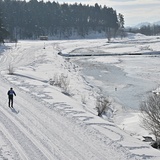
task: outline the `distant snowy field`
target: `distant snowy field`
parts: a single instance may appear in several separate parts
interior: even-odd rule
[[[5,46],[0,46],[0,69],[1,73],[0,78],[1,85],[0,90],[1,94],[0,107],[0,116],[1,120],[0,125],[0,159],[43,159],[58,159],[65,160],[72,159],[93,160],[91,159],[104,160],[130,160],[135,159],[160,160],[160,151],[154,149],[147,143],[142,141],[143,137],[150,134],[140,126],[140,121],[139,104],[154,90],[159,91],[160,83],[160,41],[159,37],[147,37],[139,34],[135,35],[131,34],[129,37],[122,39],[115,39],[109,44],[106,39],[48,41],[20,41],[16,44],[5,43]],[[97,116],[96,105],[96,98],[100,93],[108,97],[112,103],[111,107],[112,111],[102,118]],[[7,97],[6,92],[12,86],[17,94],[14,105],[15,109],[11,111],[7,105]],[[64,94],[65,90],[57,86],[50,85],[50,80],[55,80],[62,75],[68,84],[67,93],[70,95]],[[8,72],[9,66],[14,69],[14,74],[9,76]],[[89,54],[93,56],[81,56]]]

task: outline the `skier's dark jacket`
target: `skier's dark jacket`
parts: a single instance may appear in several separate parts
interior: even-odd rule
[[[17,96],[15,95],[17,94],[13,91],[15,90],[9,90],[8,93],[7,93],[10,99],[13,99],[13,95]]]

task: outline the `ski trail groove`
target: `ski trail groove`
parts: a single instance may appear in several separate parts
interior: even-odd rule
[[[17,151],[19,155],[22,160],[28,160],[28,156],[27,158],[25,151],[22,149],[20,144],[15,141],[15,139],[11,134],[4,126],[0,121],[0,127],[3,131],[3,133],[11,143]]]
[[[57,153],[62,156],[63,159],[64,157],[68,160],[70,159],[65,152],[66,151],[59,148],[61,147],[66,148],[61,144],[66,142],[61,142],[64,140],[58,141],[61,138],[58,135],[54,134],[53,130],[51,133],[50,133],[48,128],[44,126],[45,125],[41,123],[42,120],[36,117],[36,115],[29,111],[30,110],[24,109],[25,110],[21,112],[21,114],[20,118],[15,116],[16,119],[26,128],[28,132],[34,136],[34,138],[38,139],[38,141],[42,143],[50,152],[54,154]],[[37,128],[35,133],[35,127]],[[74,151],[74,148],[72,148],[72,151]],[[47,136],[44,134],[45,132],[47,135]],[[26,114],[22,114],[22,112],[24,113]],[[52,138],[52,142],[51,139],[48,138]],[[69,148],[68,146],[66,150]],[[62,152],[63,150],[65,151],[63,152]]]
[[[7,117],[10,122],[10,126],[12,123],[12,126],[16,126],[13,128],[17,128],[17,132],[19,129],[20,133],[19,135],[22,134],[24,138],[25,137],[28,137],[24,139],[26,140],[27,139],[29,141],[27,145],[31,144],[32,148],[31,150],[33,150],[34,147],[36,149],[33,151],[38,152],[38,154],[34,154],[36,158],[37,157],[38,159],[37,155],[41,155],[41,158],[42,156],[44,160],[47,158],[48,159],[52,159],[53,157],[53,155],[49,153],[48,152],[43,146],[42,144],[37,141],[34,137],[31,137],[33,136],[29,134],[24,127],[25,126],[23,126],[8,113],[4,109],[0,108],[1,112],[1,115],[2,113],[4,114],[3,117],[4,115],[5,119],[7,119]],[[9,126],[6,123],[8,122],[5,122],[7,128]],[[32,160],[34,159],[32,156]],[[25,145],[20,144],[23,146]],[[13,134],[15,132],[14,130]],[[44,153],[44,157],[43,155]]]

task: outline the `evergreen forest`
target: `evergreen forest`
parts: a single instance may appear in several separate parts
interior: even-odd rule
[[[4,43],[5,36],[6,38],[9,34],[5,28],[2,21],[2,16],[0,11],[0,43]]]
[[[1,11],[0,23],[3,22],[3,25],[10,35],[10,38],[15,39],[37,39],[41,36],[57,37],[60,39],[65,38],[69,38],[74,35],[80,35],[83,39],[87,35],[92,32],[104,33],[108,36],[111,36],[111,33],[115,35],[118,30],[119,29],[124,27],[124,19],[122,14],[118,13],[112,8],[105,6],[98,5],[97,2],[94,6],[78,4],[77,3],[73,4],[68,4],[66,3],[60,4],[54,1],[52,2],[48,1],[48,2],[34,0],[30,0],[29,2],[17,0],[0,0],[0,13]]]

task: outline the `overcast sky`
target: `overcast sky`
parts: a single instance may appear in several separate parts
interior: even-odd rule
[[[103,6],[106,5],[107,7],[111,7],[119,13],[123,14],[125,19],[125,26],[134,26],[142,22],[148,22],[152,23],[155,22],[160,21],[160,0],[53,0],[56,2],[63,3],[63,2],[71,4],[76,2],[78,3],[94,5],[96,3]]]

